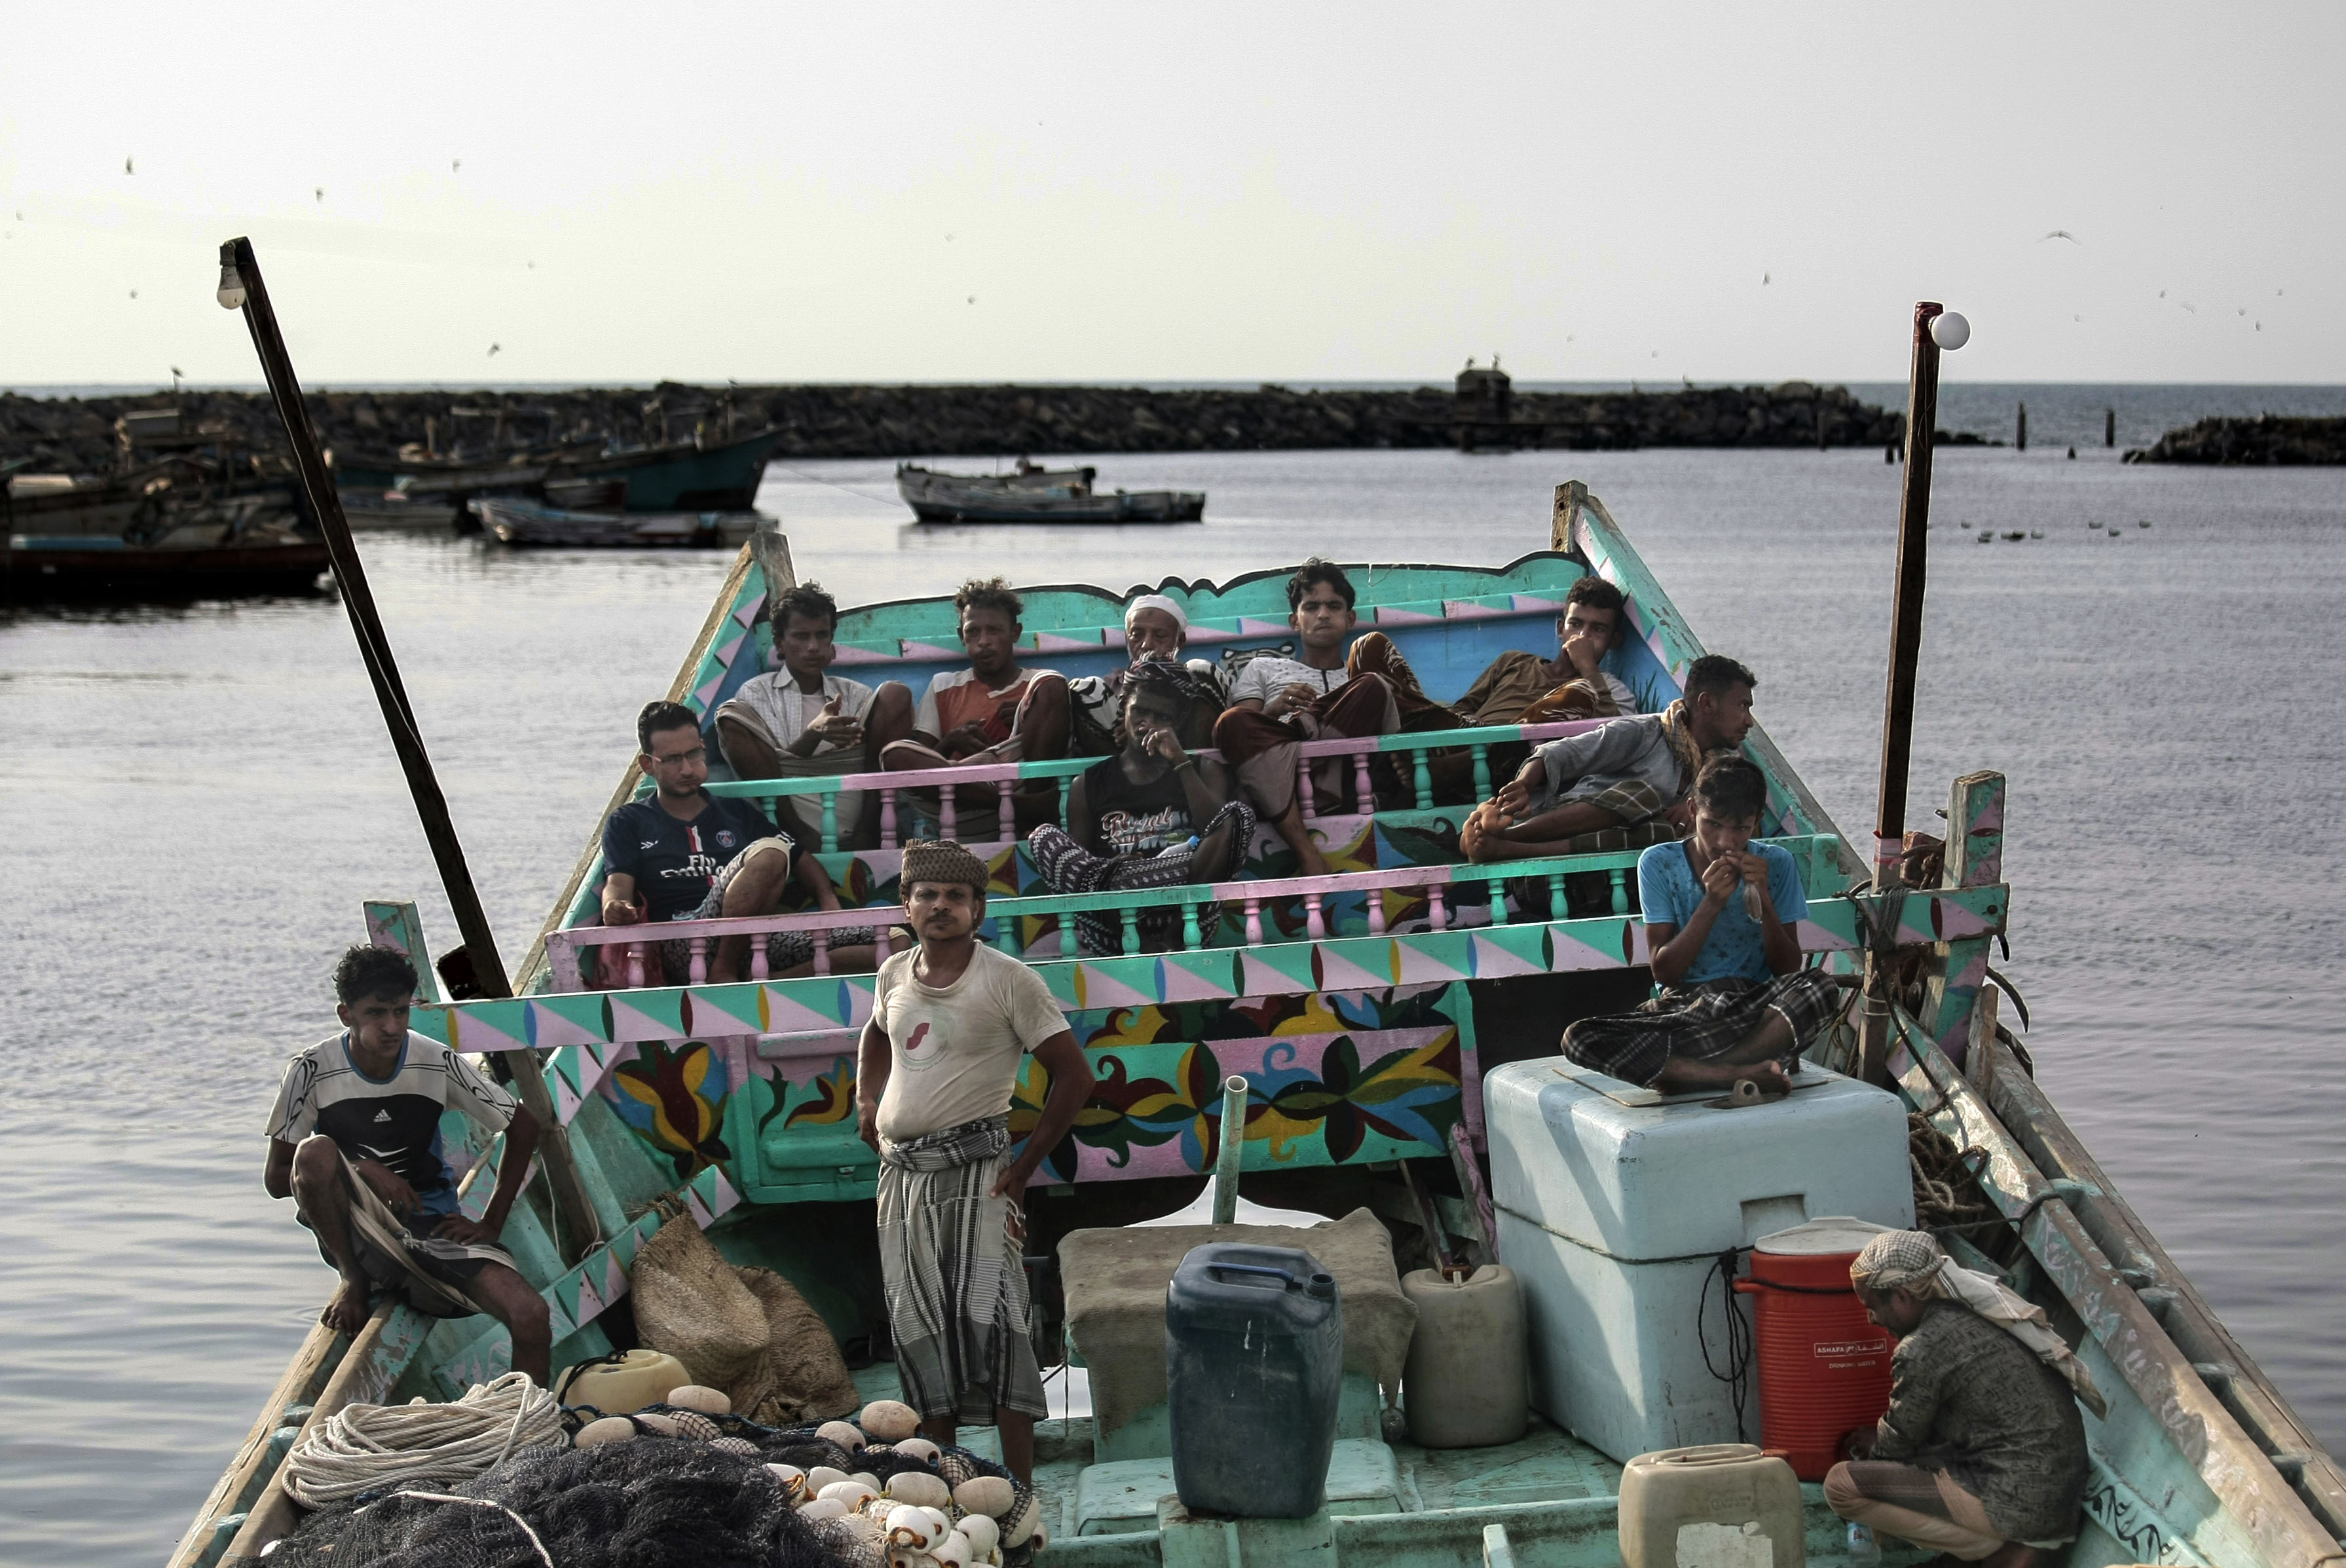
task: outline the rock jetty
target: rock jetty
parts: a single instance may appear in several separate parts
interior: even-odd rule
[[[1065,385],[816,385],[709,388],[666,383],[648,389],[583,389],[563,392],[326,392],[309,396],[310,412],[324,443],[343,453],[396,454],[403,447],[472,456],[528,444],[598,436],[639,442],[778,427],[777,458],[868,457],[1029,453],[1152,453],[1474,445],[1586,450],[1682,447],[1882,446],[1899,437],[1903,416],[1858,401],[1845,389],[1790,381],[1779,386],[1587,393],[1515,392],[1503,409],[1442,386],[1408,391],[1152,389]],[[21,458],[43,471],[105,473],[117,458],[117,418],[136,410],[173,407],[257,453],[281,450],[282,436],[265,394],[189,392],[110,398],[42,400],[0,394],[0,464]]]
[[[2346,463],[2346,418],[2259,415],[2254,418],[2210,417],[2185,428],[2169,431],[2149,448],[2127,451],[2123,461],[2229,465],[2301,465]]]

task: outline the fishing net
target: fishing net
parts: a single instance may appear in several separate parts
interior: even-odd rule
[[[628,1418],[641,1436],[584,1450],[537,1451],[516,1456],[471,1482],[423,1496],[383,1493],[315,1513],[269,1555],[270,1568],[347,1568],[395,1563],[406,1568],[876,1568],[879,1559],[857,1521],[811,1521],[800,1515],[769,1462],[872,1475],[883,1484],[904,1471],[932,1473],[952,1487],[980,1474],[1011,1479],[1014,1501],[997,1521],[1006,1526],[1032,1506],[1035,1493],[995,1462],[961,1448],[943,1448],[934,1462],[881,1444],[851,1450],[807,1427],[775,1430],[735,1415],[711,1415],[659,1404]],[[603,1412],[584,1405],[563,1412],[570,1436]],[[1032,1568],[1033,1550],[1025,1546],[1000,1552],[1005,1568]]]

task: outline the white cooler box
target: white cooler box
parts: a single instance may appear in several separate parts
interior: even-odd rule
[[[1483,1080],[1501,1256],[1522,1279],[1529,1322],[1535,1407],[1618,1461],[1663,1449],[1757,1439],[1757,1386],[1745,1370],[1746,1431],[1738,1434],[1732,1388],[1707,1370],[1698,1325],[1706,1281],[1719,1254],[1819,1216],[1849,1216],[1902,1229],[1913,1224],[1905,1110],[1897,1095],[1838,1074],[1805,1067],[1787,1100],[1736,1109],[1716,1108],[1717,1092],[1668,1096],[1556,1058],[1509,1063]],[[1708,1306],[1711,1364],[1726,1371],[1728,1341],[1715,1278]]]

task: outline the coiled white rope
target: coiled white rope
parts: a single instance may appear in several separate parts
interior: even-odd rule
[[[351,1405],[321,1423],[291,1450],[282,1467],[286,1490],[301,1504],[314,1509],[347,1501],[362,1493],[431,1483],[454,1484],[473,1480],[523,1449],[564,1446],[560,1404],[524,1373],[509,1372],[484,1385],[476,1385],[453,1404]]]

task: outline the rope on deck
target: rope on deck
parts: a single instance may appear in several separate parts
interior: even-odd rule
[[[454,1484],[474,1480],[521,1449],[566,1446],[559,1402],[524,1373],[509,1372],[484,1385],[476,1385],[453,1404],[352,1405],[329,1418],[301,1440],[283,1462],[286,1491],[303,1506],[315,1510],[367,1493],[433,1483]]]

